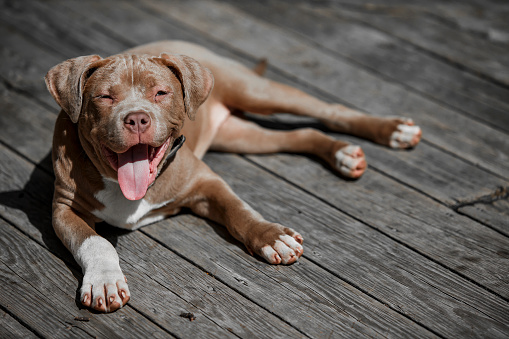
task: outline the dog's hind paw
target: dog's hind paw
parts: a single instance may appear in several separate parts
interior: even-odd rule
[[[367,165],[364,154],[360,146],[349,145],[339,149],[334,155],[334,166],[337,171],[344,176],[350,178],[359,178],[363,174],[367,167]]]
[[[419,126],[415,126],[411,119],[405,119],[401,118],[402,123],[397,125],[397,129],[391,134],[390,139],[389,146],[392,148],[396,148],[400,149],[411,148],[418,144],[422,136],[422,132]]]

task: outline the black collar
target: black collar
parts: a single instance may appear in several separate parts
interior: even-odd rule
[[[164,160],[160,171],[158,171],[157,176],[165,170],[173,160],[177,152],[183,145],[186,139],[184,135],[182,135],[175,139],[175,140],[170,151]],[[153,182],[151,185],[155,184]]]
[[[168,154],[165,159],[165,162],[169,160],[176,155],[177,151],[182,147],[186,139],[184,135],[180,135],[177,139],[176,138],[172,146],[172,148]]]

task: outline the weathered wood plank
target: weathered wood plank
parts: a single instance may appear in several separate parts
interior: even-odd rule
[[[368,163],[368,171],[374,170],[405,184],[424,194],[450,206],[454,206],[464,201],[469,201],[483,195],[488,195],[500,188],[509,186],[509,181],[497,177],[477,167],[454,156],[431,147],[425,143],[410,151],[396,151],[353,137],[332,133],[327,133],[334,137],[361,146],[365,152]],[[295,128],[305,126],[317,126],[314,122],[308,119],[302,119],[284,114],[280,114],[270,117],[263,117],[249,113],[249,118],[263,126],[270,128],[283,129]],[[310,93],[315,94],[312,89],[307,89]]]
[[[458,2],[446,2],[439,0],[428,1],[424,2],[417,0],[410,0],[403,2],[395,0],[388,0],[352,1],[341,1],[341,7],[349,8],[352,10],[365,10],[367,7],[373,9],[398,11],[415,15],[427,16],[439,21],[447,25],[451,28],[471,34],[494,43],[502,44],[509,41],[509,24],[506,19],[509,11],[509,7],[507,3],[503,1],[479,0],[469,0]]]
[[[509,43],[509,22],[506,20],[509,15],[509,7],[507,2],[491,1],[476,0],[472,1],[464,1],[460,3],[447,3],[439,2],[432,6],[423,6],[422,10],[426,13],[430,13],[442,19],[445,19],[447,24],[469,33],[474,34],[493,43],[504,44]]]
[[[509,202],[506,197],[506,199],[498,200],[490,203],[486,203],[480,202],[475,204],[469,205],[459,208],[460,212],[470,216],[477,220],[490,225],[499,231],[509,237]]]
[[[134,232],[118,239],[117,249],[122,257],[122,264],[129,276],[136,276],[136,280],[130,279],[133,294],[139,300],[136,304],[136,310],[140,303],[144,303],[143,312],[166,327],[171,328],[173,332],[185,337],[209,337],[213,336],[218,338],[231,337],[256,338],[261,337],[289,337],[304,338],[305,334],[281,320],[279,315],[268,312],[254,302],[245,298],[210,274],[201,270],[190,264],[175,254],[139,232]],[[190,312],[196,317],[196,321],[191,322],[180,314]],[[163,289],[162,293],[157,290]]]
[[[483,320],[476,324],[471,335],[479,335],[493,326],[500,328],[491,334],[499,336],[508,331],[504,322],[508,309],[507,302],[465,280],[448,270],[416,254],[407,248],[396,243],[369,227],[327,206],[284,183],[267,176],[265,172],[255,167],[244,166],[242,171],[232,170],[240,160],[237,156],[211,153],[205,156],[207,163],[224,178],[239,195],[267,218],[295,228],[304,234],[306,250],[304,256],[372,296],[436,332],[446,336],[462,332],[465,336],[470,330],[471,321],[480,321],[470,318],[471,312],[481,312]],[[257,280],[243,275],[250,270],[234,268],[239,264],[249,260],[230,258],[232,252],[243,258],[248,256],[236,243],[224,245],[228,247],[220,258],[204,256],[200,253],[213,253],[219,245],[211,240],[217,238],[220,243],[223,236],[211,234],[207,236],[208,241],[199,245],[208,247],[202,251],[195,251],[193,246],[202,236],[191,233],[198,225],[187,226],[182,232],[189,232],[188,237],[175,241],[161,224],[145,227],[144,231],[158,238],[168,246],[222,279],[234,280],[230,272],[242,274],[241,279],[248,282]],[[238,283],[239,288],[249,295],[257,291]],[[464,317],[458,317],[453,309],[465,308]],[[488,328],[484,321],[495,321]],[[485,298],[493,300],[488,303]]]
[[[145,317],[129,308],[125,308],[120,312],[95,317],[92,313],[77,310],[76,306],[72,307],[68,305],[76,305],[76,296],[73,292],[78,286],[73,276],[74,272],[64,265],[61,261],[38,244],[26,237],[13,227],[0,218],[0,281],[2,288],[0,295],[0,304],[19,319],[36,331],[38,335],[55,338],[66,337],[83,337],[98,336],[111,337],[120,336],[132,338],[143,336],[149,333],[155,337],[172,337],[162,330]],[[90,321],[79,321],[74,318],[85,315]]]
[[[38,99],[49,107],[53,107],[55,111],[58,111],[58,106],[50,95],[45,85],[43,77],[48,70],[62,60],[62,56],[56,58],[56,53],[51,54],[46,49],[22,34],[18,29],[8,26],[2,21],[0,24],[0,52],[2,56],[2,61],[0,64],[0,78],[5,85],[19,92],[29,94]]]
[[[279,315],[312,337],[326,337],[335,333],[341,333],[348,336],[354,335],[385,336],[427,336],[432,334],[367,296],[308,260],[302,258],[298,264],[288,267],[269,266],[262,260],[252,258],[238,242],[221,226],[186,215],[182,215],[144,228],[143,232],[149,234],[212,273],[216,277],[252,299],[256,300],[270,311]]]
[[[285,179],[324,200],[344,212],[361,220],[434,260],[506,297],[509,297],[509,284],[506,275],[500,275],[501,269],[509,263],[506,258],[496,254],[509,246],[509,239],[467,218],[458,215],[450,209],[430,200],[394,181],[384,180],[377,172],[367,172],[360,181],[352,183],[338,181],[337,177],[319,165],[305,158],[291,155],[275,155],[273,156],[250,156],[248,157],[263,167],[278,173],[283,173]],[[358,201],[362,201],[362,208],[359,207]]]
[[[76,20],[87,20],[86,17],[72,13],[63,13],[58,10],[58,1],[51,1],[44,4],[37,1],[17,2],[19,1],[3,1],[2,11],[0,15],[3,22],[11,25],[22,31],[28,36],[34,39],[40,44],[45,46],[62,55],[75,56],[75,51],[77,47],[82,51],[82,55],[92,54],[96,54],[103,46],[107,45],[111,48],[120,51],[124,48],[123,41],[116,39],[97,30],[94,31],[95,34],[93,40],[89,37],[86,30],[79,30],[73,29]],[[86,40],[88,43],[84,46],[78,42]]]
[[[4,84],[0,82],[0,100],[2,107],[2,114],[0,114],[0,124],[5,127],[4,131],[0,134],[0,140],[8,143],[10,142],[16,150],[28,156],[35,162],[41,161],[46,155],[51,148],[53,133],[53,128],[56,118],[56,114],[52,113],[45,109],[41,111],[41,107],[35,100],[9,90]],[[23,137],[23,133],[30,132],[28,135],[38,137]],[[35,113],[39,111],[41,116]]]
[[[381,8],[376,6],[360,6],[356,8],[343,7],[339,5],[335,9],[348,16],[362,21],[367,25],[374,27],[411,43],[443,59],[484,75],[505,86],[509,85],[509,70],[507,66],[509,62],[506,46],[495,44],[490,41],[451,27],[444,23],[428,16],[418,15],[413,11],[398,7]]]
[[[488,194],[497,187],[507,185],[507,181],[499,179],[482,170],[455,157],[423,144],[411,152],[397,152],[365,142],[350,138],[351,142],[360,144],[364,149],[372,166],[389,174],[450,205],[456,204],[458,199],[470,198],[482,194]],[[201,39],[201,36],[165,22],[158,18],[147,14],[126,5],[117,5],[106,13],[115,13],[113,17],[128,18],[125,20],[111,21],[101,15],[94,6],[104,7],[104,3],[100,3],[84,6],[73,2],[73,7],[81,13],[91,9],[90,15],[98,12],[96,19],[116,34],[129,31],[128,37],[134,40],[132,44],[142,44],[154,39],[163,39],[169,37],[186,39],[203,44],[219,53],[229,55],[228,51],[220,47],[213,41]],[[146,21],[156,22],[159,29],[147,31],[144,25]],[[283,82],[288,82],[288,80],[269,71],[269,76]],[[435,163],[435,159],[442,159],[439,167]],[[317,95],[318,93],[307,88],[308,92]],[[246,59],[240,60],[245,63]]]
[[[495,130],[404,89],[397,85],[389,83],[374,76],[370,73],[335,58],[305,43],[293,34],[281,31],[230,6],[210,1],[175,1],[171,5],[155,0],[142,3],[151,7],[154,13],[164,13],[169,19],[185,23],[204,34],[208,34],[235,49],[242,50],[256,57],[266,56],[273,65],[298,79],[314,86],[336,98],[347,98],[348,103],[368,112],[378,115],[403,115],[413,117],[423,129],[426,140],[479,166],[505,177],[509,177],[509,140],[506,134]],[[230,30],[233,25],[236,29]]]
[[[375,336],[380,335],[407,336],[428,336],[433,334],[405,318],[333,276],[311,262],[307,262],[292,269],[280,268],[274,271],[265,263],[254,259],[241,250],[245,254],[241,258],[224,248],[225,239],[217,235],[217,229],[211,229],[207,222],[187,215],[170,219],[162,223],[156,224],[143,231],[160,241],[165,241],[169,238],[178,243],[185,243],[186,249],[196,254],[189,258],[193,263],[197,256],[213,261],[217,264],[210,273],[217,279],[246,296],[299,329],[303,334],[313,337],[323,337],[330,333],[341,333],[349,338],[361,335]],[[238,250],[242,245],[223,232],[228,244],[233,244]],[[239,312],[238,306],[232,305],[230,317]]]
[[[356,63],[381,75],[391,81],[396,81],[427,96],[434,98],[460,112],[467,114],[487,123],[492,127],[509,132],[509,115],[505,112],[509,111],[509,90],[493,84],[449,64],[443,62],[396,38],[343,16],[339,12],[314,6],[306,2],[271,1],[269,6],[263,2],[246,2],[230,1],[229,3],[247,12],[273,24],[295,31],[306,37],[320,48],[328,49],[350,62]],[[405,7],[404,3],[398,6]]]
[[[8,314],[2,310],[0,310],[0,338],[38,338],[35,334],[25,327],[12,317]]]

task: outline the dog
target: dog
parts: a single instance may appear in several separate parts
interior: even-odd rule
[[[115,311],[127,303],[130,297],[127,281],[119,265],[119,258],[112,244],[95,232],[95,223],[102,221],[121,228],[132,230],[176,214],[183,208],[225,226],[231,234],[245,245],[249,253],[259,255],[271,264],[293,264],[303,253],[303,237],[293,229],[268,221],[235,194],[225,182],[200,160],[208,150],[239,153],[257,153],[294,152],[315,155],[344,177],[359,178],[367,168],[365,157],[361,148],[335,139],[315,129],[308,128],[285,131],[268,130],[235,114],[234,110],[266,115],[278,112],[314,117],[331,130],[355,135],[392,148],[413,148],[421,139],[421,130],[410,119],[373,117],[337,104],[329,104],[293,88],[270,80],[234,61],[220,56],[200,46],[182,41],[162,41],[141,46],[104,59],[97,55],[83,56],[67,60],[53,67],[45,77],[48,90],[61,108],[55,125],[52,153],[55,182],[52,216],[54,230],[82,268],[84,276],[80,292],[81,304],[101,312]]]

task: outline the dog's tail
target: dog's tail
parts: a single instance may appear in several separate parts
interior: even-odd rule
[[[257,64],[254,68],[253,71],[257,74],[261,76],[263,76],[265,73],[267,68],[268,62],[266,58],[262,58]]]

